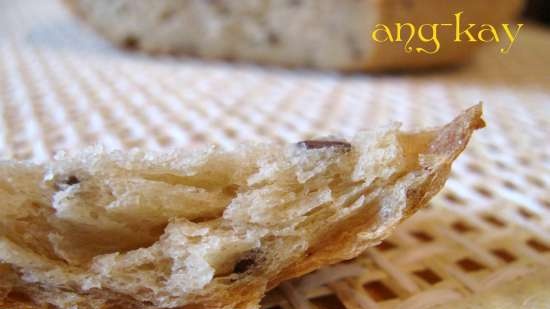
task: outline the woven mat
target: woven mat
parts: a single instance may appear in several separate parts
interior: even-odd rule
[[[59,149],[74,149],[98,143],[110,148],[146,147],[152,149],[196,146],[210,142],[230,147],[243,140],[276,140],[292,142],[313,136],[334,133],[351,134],[360,128],[376,126],[394,120],[402,121],[406,127],[438,125],[448,121],[461,110],[481,100],[485,102],[485,117],[489,126],[477,134],[465,153],[456,163],[444,191],[435,198],[429,207],[402,224],[387,241],[354,260],[327,268],[284,284],[265,298],[263,306],[285,308],[425,308],[463,298],[504,283],[542,267],[550,267],[550,85],[550,31],[529,24],[508,56],[498,55],[496,48],[487,48],[470,64],[460,68],[409,75],[341,75],[327,72],[299,71],[167,57],[155,58],[116,50],[80,24],[55,1],[0,1],[0,157],[44,161]]]

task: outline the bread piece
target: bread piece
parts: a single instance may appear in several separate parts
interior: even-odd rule
[[[327,69],[350,70],[387,70],[421,68],[462,62],[475,52],[475,43],[454,43],[454,28],[438,31],[442,49],[436,54],[404,53],[405,42],[381,44],[370,39],[376,24],[383,24],[393,27],[396,22],[403,23],[411,22],[418,27],[425,23],[454,23],[454,13],[464,11],[462,23],[491,24],[512,23],[513,18],[521,9],[523,0],[467,0],[457,1],[423,0],[245,0],[236,1],[220,0],[215,1],[193,0],[159,1],[145,0],[65,0],[69,7],[103,35],[118,44],[154,53],[182,53],[208,58],[243,60],[288,66],[305,66]],[[433,45],[422,45],[431,50]],[[416,37],[414,45],[420,41]]]
[[[174,151],[161,153],[90,150],[74,155],[59,154],[52,163],[37,165],[27,162],[2,161],[0,166],[0,298],[11,304],[23,304],[25,299],[41,304],[47,303],[64,308],[256,308],[264,293],[284,280],[305,274],[322,266],[355,257],[368,247],[378,244],[402,220],[424,205],[444,184],[453,161],[465,147],[473,131],[484,126],[479,105],[471,108],[445,127],[419,132],[401,132],[397,124],[374,130],[361,132],[348,142],[343,139],[318,139],[287,145],[264,144],[243,146],[232,151],[224,151],[211,147],[196,151]]]

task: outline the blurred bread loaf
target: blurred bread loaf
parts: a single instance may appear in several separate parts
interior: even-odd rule
[[[349,141],[342,139],[317,139],[286,145],[264,144],[243,146],[235,150],[225,151],[212,147],[192,152],[175,151],[162,153],[134,152],[110,152],[94,149],[74,155],[61,154],[51,163],[40,165],[27,162],[0,161],[0,307],[25,308],[29,306],[50,304],[60,308],[256,308],[264,293],[284,280],[305,274],[322,266],[355,257],[366,248],[377,244],[402,220],[424,205],[444,185],[453,161],[463,150],[474,130],[484,126],[480,106],[475,106],[446,126],[427,131],[402,132],[397,124],[374,130],[361,132]]]
[[[404,52],[403,44],[379,44],[370,39],[376,24],[392,25],[397,22],[405,23],[410,22],[418,26],[424,23],[449,23],[455,20],[453,14],[464,10],[463,23],[494,24],[511,22],[522,6],[522,0],[467,0],[457,1],[423,0],[245,0],[236,1],[220,0],[214,1],[192,0],[159,1],[145,0],[65,0],[70,8],[107,38],[123,46],[140,49],[152,53],[179,53],[209,58],[242,60],[288,66],[303,66],[327,69],[350,70],[391,70],[429,67],[460,62],[468,58],[476,49],[473,43],[453,44],[454,30],[440,32],[441,50],[433,55]]]

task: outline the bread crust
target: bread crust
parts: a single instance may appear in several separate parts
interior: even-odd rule
[[[423,133],[435,136],[429,147],[428,154],[445,157],[438,167],[430,170],[424,181],[408,188],[406,195],[406,206],[405,210],[398,220],[382,228],[383,232],[372,238],[367,238],[362,234],[368,231],[372,222],[361,220],[358,224],[354,218],[348,222],[343,222],[342,226],[351,227],[346,233],[340,233],[322,245],[322,249],[308,256],[299,263],[295,264],[284,270],[275,278],[271,280],[268,286],[273,287],[285,280],[303,275],[321,267],[357,256],[367,248],[376,245],[389,235],[391,228],[411,215],[424,205],[443,187],[451,168],[451,164],[464,149],[474,131],[485,126],[482,116],[481,104],[469,109],[462,115],[441,129],[436,131]]]
[[[350,141],[320,139],[286,146],[269,145],[249,145],[227,153],[212,147],[192,153],[178,152],[157,154],[93,151],[75,155],[62,155],[55,161],[43,166],[22,162],[7,161],[0,164],[0,174],[7,182],[0,187],[0,197],[4,202],[0,209],[0,286],[4,289],[5,305],[32,306],[27,300],[43,305],[50,303],[62,308],[256,308],[265,292],[281,282],[358,255],[368,247],[378,244],[400,222],[420,208],[442,187],[448,176],[452,163],[463,150],[475,130],[484,126],[481,104],[469,109],[446,126],[426,131],[401,132],[397,125],[360,133]]]

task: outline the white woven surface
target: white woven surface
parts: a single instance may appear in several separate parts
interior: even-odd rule
[[[462,109],[480,101],[485,101],[485,118],[489,126],[477,134],[463,157],[458,160],[444,192],[435,199],[431,208],[418,214],[401,226],[390,240],[398,248],[393,250],[372,249],[360,259],[347,266],[314,274],[313,278],[289,283],[269,296],[266,302],[284,307],[307,307],[312,303],[322,307],[334,300],[309,301],[310,297],[336,294],[340,305],[350,308],[421,308],[463,297],[518,275],[549,264],[550,258],[550,52],[550,32],[529,24],[508,56],[488,47],[470,64],[460,68],[409,75],[341,75],[327,72],[301,71],[173,58],[153,58],[117,50],[83,27],[55,1],[0,1],[0,158],[46,160],[58,149],[75,149],[98,143],[114,148],[144,147],[152,149],[195,146],[206,143],[217,143],[227,147],[244,140],[271,140],[296,141],[307,137],[332,133],[351,134],[359,128],[376,126],[393,120],[402,121],[406,127],[437,125],[449,120]],[[396,297],[386,299],[375,298],[365,283],[390,282]],[[413,274],[427,267],[443,279],[434,285],[423,283]],[[482,271],[471,272],[459,262],[468,256],[483,264]],[[494,248],[514,253],[517,262],[502,262]],[[367,270],[359,278],[353,267]],[[474,226],[474,232],[463,226]]]

